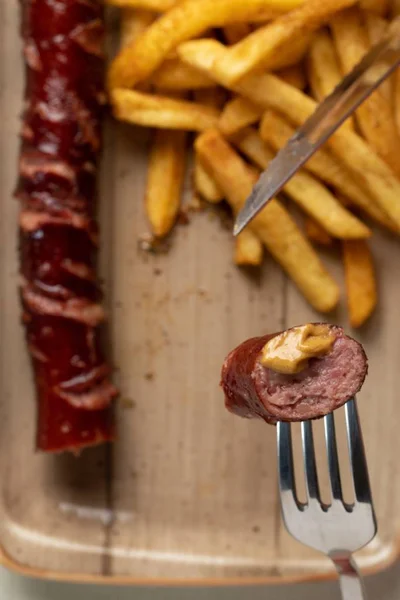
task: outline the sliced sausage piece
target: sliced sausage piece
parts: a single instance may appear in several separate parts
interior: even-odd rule
[[[334,336],[332,344],[328,352],[321,356],[310,358],[299,372],[291,374],[276,371],[263,365],[263,350],[269,341],[287,332],[282,332],[249,339],[230,352],[222,365],[221,384],[225,394],[225,403],[228,410],[240,416],[247,418],[258,417],[270,423],[281,421],[298,421],[319,418],[342,406],[360,390],[367,373],[367,357],[361,344],[346,335],[341,327],[329,325],[329,332]],[[298,329],[293,327],[289,332]],[[323,324],[311,324],[318,326]]]

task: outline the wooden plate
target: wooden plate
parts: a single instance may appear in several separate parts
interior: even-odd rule
[[[122,394],[118,407],[119,441],[113,446],[87,451],[80,458],[34,454],[35,405],[30,368],[20,326],[17,290],[16,224],[17,204],[11,197],[16,178],[19,120],[22,104],[22,67],[18,34],[18,4],[13,0],[0,2],[0,38],[2,42],[0,94],[1,134],[0,180],[1,200],[1,297],[0,540],[6,565],[39,576],[90,580],[106,576],[116,582],[227,584],[295,581],[333,575],[328,561],[290,539],[281,524],[277,494],[275,464],[275,432],[272,427],[236,418],[226,413],[218,384],[220,364],[228,350],[247,337],[321,317],[312,312],[274,262],[268,258],[261,272],[250,274],[233,267],[231,234],[208,212],[192,215],[189,227],[179,226],[167,255],[145,255],[138,251],[138,238],[146,229],[142,206],[146,164],[147,138],[143,131],[108,123],[101,190],[102,254],[101,261],[110,313],[110,345]],[[358,559],[365,571],[379,570],[397,558],[399,542],[400,480],[396,475],[400,446],[399,360],[400,354],[399,316],[400,298],[398,241],[377,234],[373,243],[381,280],[379,312],[359,336],[369,354],[371,366],[369,379],[359,399],[380,530],[378,538]],[[327,258],[341,280],[339,261]],[[340,313],[330,319],[342,323]]]

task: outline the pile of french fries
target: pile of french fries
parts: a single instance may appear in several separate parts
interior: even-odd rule
[[[112,108],[116,119],[155,129],[149,160],[145,207],[152,233],[157,239],[166,236],[172,229],[179,213],[189,142],[194,144],[193,184],[197,195],[208,203],[228,202],[234,216],[243,205],[260,173],[293,133],[313,112],[318,102],[331,92],[340,80],[385,33],[392,19],[400,14],[400,0],[107,0],[111,4],[121,7],[121,49],[109,67],[108,83]],[[359,327],[370,317],[377,303],[376,275],[368,241],[373,223],[396,234],[400,232],[400,71],[381,86],[285,186],[280,197],[273,200],[235,240],[234,259],[237,265],[261,265],[265,247],[316,310],[328,313],[339,304],[339,286],[322,262],[319,250],[325,247],[337,248],[344,267],[349,320],[353,327]],[[301,222],[291,214],[291,203],[299,207],[304,217]]]

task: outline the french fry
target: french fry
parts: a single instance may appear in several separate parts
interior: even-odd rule
[[[393,99],[394,113],[397,131],[400,136],[400,71],[398,70],[393,75],[394,79],[393,92]]]
[[[367,32],[368,37],[370,46],[374,45],[380,41],[384,36],[387,32],[389,24],[387,20],[370,12],[366,12],[368,13],[363,14],[363,19],[366,26]]]
[[[199,193],[201,197],[211,203],[219,203],[223,198],[223,193],[205,167],[202,163],[198,153],[195,153],[194,162],[194,169],[193,174],[195,190]],[[196,90],[194,93],[195,100],[203,105],[213,107],[218,109],[222,106],[224,99],[219,92],[224,90],[213,88],[212,89],[202,90]]]
[[[243,128],[253,124],[259,121],[263,113],[262,109],[252,103],[241,96],[237,96],[226,103],[220,115],[218,127],[225,136],[230,136]]]
[[[308,59],[308,72],[314,99],[320,101],[330,94],[337,85],[342,80],[342,76],[335,48],[332,40],[328,32],[323,29],[316,33],[310,45]]]
[[[400,137],[397,133],[391,102],[386,99],[379,88],[371,96],[360,105],[356,112],[356,119],[361,131],[373,149],[383,158],[396,174],[400,177]],[[348,73],[358,63],[368,50],[369,45],[365,29],[361,19],[361,13],[356,9],[350,9],[335,16],[331,23],[331,27],[336,47],[342,66],[343,72]]]
[[[168,129],[179,129],[201,131],[217,125],[218,120],[218,110],[195,103],[166,97],[147,94],[131,90],[117,89],[110,94],[114,114],[117,119],[138,125]]]
[[[330,185],[346,197],[350,199],[354,205],[377,222],[392,231],[398,231],[393,223],[382,209],[367,192],[354,179],[347,167],[341,162],[327,149],[323,148],[313,155],[305,165],[305,169],[309,171]],[[264,113],[260,129],[260,136],[276,151],[282,148],[295,131],[293,127],[280,115],[273,111],[269,110]]]
[[[150,24],[154,21],[154,13],[147,10],[124,8],[121,12],[121,47],[124,47],[136,40],[139,35],[145,31]]]
[[[308,72],[311,90],[312,94],[316,100],[320,101],[330,94],[334,89],[342,80],[342,76],[336,50],[332,38],[326,30],[321,30],[315,34],[309,48],[308,61]],[[344,122],[342,127],[354,129],[353,119],[351,117]]]
[[[230,45],[234,44],[238,42],[251,33],[252,29],[249,23],[241,22],[237,23],[233,23],[225,26],[222,31],[223,36],[227,44]]]
[[[182,62],[178,59],[167,59],[155,72],[149,80],[157,90],[187,90],[203,88],[215,87],[215,81],[200,71]]]
[[[264,16],[267,18],[277,8],[281,11],[290,10],[299,5],[304,0],[237,0],[185,0],[179,3],[153,23],[140,38],[122,50],[113,61],[110,68],[108,82],[110,89],[125,87],[130,88],[135,86],[139,82],[149,77],[161,64],[171,51],[182,42],[198,35],[211,27],[222,26],[235,22],[246,21]]]
[[[233,86],[225,85],[223,81],[216,72],[214,68],[215,62],[223,57],[227,51],[226,46],[214,39],[198,39],[184,42],[176,48],[177,55],[186,63],[195,67],[204,72],[215,79],[215,81],[229,89],[233,89]]]
[[[390,0],[360,0],[360,5],[361,9],[374,13],[381,16],[385,16],[388,12],[389,8]]]
[[[229,18],[228,23],[239,23],[244,21],[248,21],[257,24],[264,24],[265,22],[275,18],[292,10],[307,0],[264,0],[261,4],[253,7],[245,8],[243,13],[240,9]],[[165,13],[184,1],[185,0],[106,0],[107,4],[119,7],[124,7],[144,9],[159,13]],[[242,0],[242,4],[246,3]],[[259,10],[256,6],[260,6]]]
[[[249,229],[246,229],[239,234],[235,239],[235,246],[234,261],[237,266],[258,266],[262,263],[263,255],[263,247],[262,243],[254,232]]]
[[[126,7],[134,9],[143,9],[148,11],[159,12],[165,12],[169,10],[181,0],[107,0],[107,3],[114,6],[122,7]]]
[[[363,15],[368,37],[369,45],[371,47],[381,41],[387,32],[388,26],[388,21],[377,15],[371,12],[367,12]],[[380,84],[379,89],[384,96],[387,102],[391,103],[393,96],[393,87],[395,84],[395,79],[397,74],[396,70],[395,73]]]
[[[339,130],[328,141],[329,146],[338,158],[346,165],[369,195],[389,218],[400,232],[400,183],[386,163],[379,157],[361,137],[351,131]],[[304,93],[269,73],[248,75],[231,89],[244,96],[255,104],[266,109],[271,108],[284,114],[292,122],[297,125],[301,125],[315,110],[317,106],[316,102]],[[215,40],[200,40],[184,43],[178,49],[178,55],[186,62],[201,69],[221,83],[214,69],[215,61],[228,51]]]
[[[195,153],[195,161],[193,174],[194,180],[194,186],[196,190],[202,198],[211,203],[219,203],[223,198],[223,193],[202,163],[200,157]]]
[[[284,207],[275,198],[268,205],[252,222],[249,227],[263,242],[275,259],[279,262],[314,308],[323,312],[329,312],[337,305],[339,298],[339,290],[337,284],[326,270],[312,247]],[[207,167],[223,191],[235,214],[240,210],[253,187],[253,178],[245,163],[226,141],[222,137],[217,130],[209,130],[197,138],[195,146]]]
[[[306,88],[307,84],[306,76],[303,68],[301,64],[297,64],[280,70],[277,74],[280,78],[298,89],[303,90]]]
[[[344,239],[364,239],[372,236],[369,228],[341,205],[341,204],[326,187],[306,171],[299,171],[283,186],[283,191],[307,214],[312,217],[334,237]],[[255,130],[249,128],[235,136],[233,141],[242,153],[262,169],[265,169],[273,158],[274,154],[265,144]]]
[[[393,75],[393,102],[395,118],[397,131],[400,136],[400,71],[398,68]],[[400,0],[392,0],[391,7],[391,16],[394,18],[400,16]]]
[[[305,232],[308,238],[313,242],[321,246],[332,246],[333,242],[333,239],[321,225],[311,217],[307,217],[305,220]]]
[[[249,73],[261,68],[272,69],[276,63],[289,48],[299,44],[311,32],[315,30],[334,13],[354,4],[356,0],[309,0],[302,5],[288,14],[280,17],[255,31],[243,40],[227,50],[224,56],[217,60],[214,68],[220,79],[227,85],[232,85]],[[298,54],[296,60],[283,66],[299,61]],[[303,52],[307,49],[303,47]]]
[[[312,35],[304,31],[304,34],[293,39],[290,44],[283,46],[280,50],[270,57],[264,68],[273,71],[277,71],[289,67],[299,65],[305,56],[309,46],[312,36]]]
[[[121,12],[120,26],[121,42],[121,48],[127,46],[140,36],[154,20],[154,13],[150,11],[142,9],[123,8]],[[148,81],[141,83],[138,87],[138,91],[148,91],[150,86]]]
[[[343,256],[345,276],[347,301],[350,323],[352,327],[357,328],[364,324],[374,311],[377,303],[377,286],[373,261],[371,253],[366,241],[343,241]]]
[[[146,213],[151,226],[152,233],[158,237],[163,237],[169,233],[175,222],[179,209],[185,169],[186,155],[186,132],[180,131],[173,131],[160,129],[155,132],[149,159],[145,201]]]

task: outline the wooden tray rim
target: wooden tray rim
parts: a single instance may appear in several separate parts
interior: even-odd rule
[[[96,575],[80,573],[69,573],[31,567],[17,561],[8,555],[4,548],[0,545],[0,565],[18,575],[39,579],[67,583],[140,587],[138,586],[203,588],[208,587],[250,587],[272,585],[282,585],[323,582],[335,580],[335,571],[324,573],[310,573],[302,575],[274,575],[259,577],[195,578],[174,579],[111,575]],[[389,568],[400,559],[400,537],[397,537],[391,551],[386,557],[373,565],[362,569],[363,576],[375,575]]]

